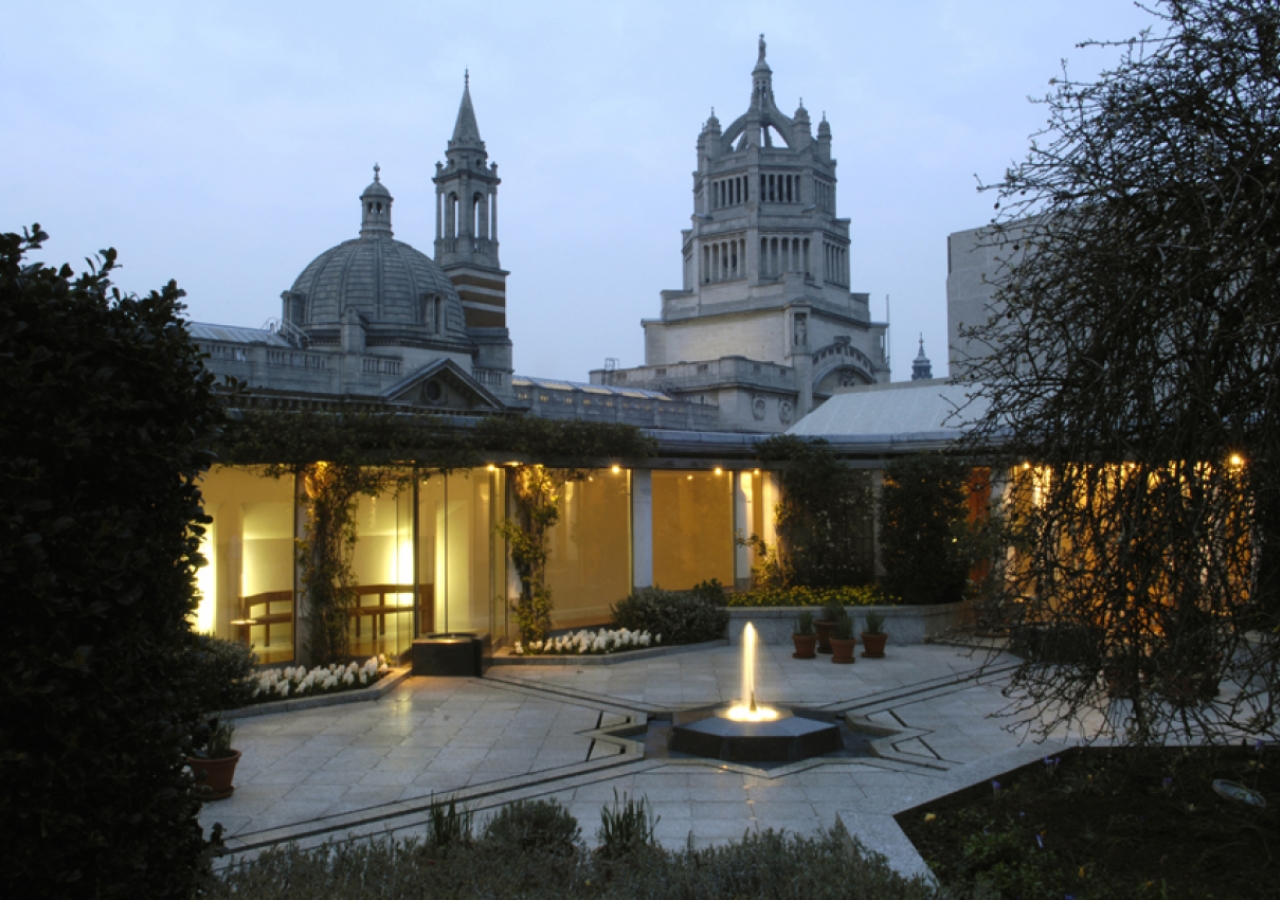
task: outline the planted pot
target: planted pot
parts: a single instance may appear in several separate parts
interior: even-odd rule
[[[867,658],[883,658],[885,654],[885,648],[887,640],[887,634],[883,632],[875,633],[862,632],[861,638],[864,648],[863,656]]]
[[[187,757],[187,761],[197,780],[196,791],[204,801],[214,801],[227,798],[234,792],[233,779],[235,768],[242,755],[240,751],[233,751],[231,756],[216,758]]]
[[[818,640],[818,634],[807,634],[793,633],[792,637],[793,639],[794,650],[793,657],[799,659],[812,659],[816,657],[816,652]]]
[[[816,651],[820,653],[828,654],[832,653],[832,649],[830,639],[836,623],[832,620],[816,620],[813,624],[815,629],[817,642]]]
[[[843,639],[832,636],[830,642],[833,663],[842,664],[851,664],[855,662],[854,656],[858,640],[854,638]]]

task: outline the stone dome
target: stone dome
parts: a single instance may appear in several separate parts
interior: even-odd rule
[[[449,278],[433,260],[406,243],[393,239],[390,224],[391,195],[376,177],[361,196],[362,226],[359,237],[342,243],[320,254],[304,269],[284,296],[285,319],[305,332],[316,344],[337,343],[341,321],[354,308],[363,320],[369,344],[397,344],[471,349],[461,299]]]

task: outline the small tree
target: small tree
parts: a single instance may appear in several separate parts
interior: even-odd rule
[[[886,592],[909,604],[949,603],[963,600],[971,563],[966,525],[968,510],[970,469],[964,462],[935,452],[897,458],[887,466],[879,506],[879,533],[881,560],[885,573],[882,585]]]
[[[0,836],[5,894],[10,897],[189,898],[200,871],[203,845],[191,777],[182,770],[196,730],[216,692],[195,682],[197,645],[188,618],[196,608],[195,575],[203,514],[195,479],[211,458],[206,449],[223,417],[198,351],[179,317],[181,292],[173,282],[145,297],[123,296],[109,285],[117,254],[105,249],[99,266],[81,275],[22,260],[46,238],[36,225],[30,233],[0,235],[0,595],[6,600],[0,647]]]
[[[1155,11],[1162,32],[1125,41],[1121,63],[1090,84],[1063,77],[1046,102],[1051,120],[1023,163],[1010,169],[997,188],[1003,210],[989,237],[1002,259],[989,320],[968,336],[985,350],[970,365],[989,408],[972,434],[971,450],[1000,460],[1016,475],[1008,496],[1015,556],[1004,588],[1014,622],[1040,631],[1015,679],[1016,710],[1045,732],[1092,714],[1107,691],[1130,702],[1128,717],[1108,717],[1100,727],[1139,741],[1158,741],[1173,729],[1221,741],[1245,732],[1275,734],[1280,686],[1280,321],[1280,7],[1271,0],[1165,0]],[[1224,677],[1233,689],[1216,691]]]

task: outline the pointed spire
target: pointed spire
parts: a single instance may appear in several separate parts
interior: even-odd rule
[[[919,350],[917,356],[913,362],[912,373],[912,380],[925,380],[932,379],[931,361],[925,354],[923,346],[923,337],[921,332],[919,343]]]
[[[469,70],[464,70],[464,91],[456,121],[453,136],[449,143],[449,149],[473,148],[483,150],[484,144],[480,136],[469,91]]]

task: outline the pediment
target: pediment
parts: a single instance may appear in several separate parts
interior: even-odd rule
[[[410,374],[383,392],[383,398],[389,402],[442,412],[452,411],[471,412],[501,411],[505,405],[491,392],[451,359],[439,359]]]

